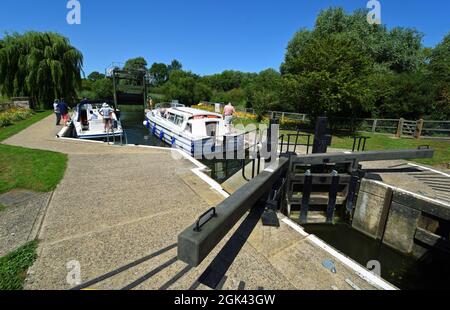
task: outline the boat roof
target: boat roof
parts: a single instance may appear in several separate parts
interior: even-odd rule
[[[209,116],[207,115],[222,117],[222,115],[220,114],[207,111],[193,108],[187,107],[178,107],[169,109],[170,110],[172,110],[184,113],[182,114],[187,114],[190,116]]]

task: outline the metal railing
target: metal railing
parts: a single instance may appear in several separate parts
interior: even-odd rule
[[[297,147],[300,146],[306,146],[306,154],[309,154],[310,150],[313,146],[311,142],[312,138],[312,134],[306,134],[300,133],[299,129],[296,134],[282,134],[280,137],[280,153],[283,154],[293,153],[297,153]],[[303,143],[299,142],[300,137],[301,138],[305,138],[307,139],[306,143]],[[291,150],[291,146],[294,146],[293,150]],[[290,138],[295,137],[295,140]],[[287,141],[285,141],[286,136],[287,137]],[[285,145],[286,147],[286,152],[285,149]]]
[[[402,118],[396,119],[370,118],[356,118],[352,119],[348,118],[338,118],[337,120],[341,121],[343,127],[348,130],[353,129],[360,132],[366,132],[398,135],[400,131],[399,128],[401,127],[401,136],[405,136],[421,138],[450,139],[450,121],[426,120],[406,120]],[[273,118],[279,118],[282,124],[290,121],[300,123],[309,122],[308,114],[277,111],[268,111],[265,116]],[[236,107],[236,111],[256,115],[255,110],[250,108],[246,108]],[[205,102],[201,102],[201,104],[214,108],[217,103]],[[224,104],[218,103],[222,109]],[[402,124],[405,126],[400,126]]]

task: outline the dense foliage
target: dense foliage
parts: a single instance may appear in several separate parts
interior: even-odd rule
[[[294,110],[316,116],[326,114],[331,117],[361,117],[365,116],[418,118],[422,117],[441,118],[450,116],[442,114],[442,110],[436,108],[436,92],[441,94],[445,83],[436,87],[438,77],[432,73],[437,71],[430,63],[435,63],[438,57],[436,51],[446,49],[437,47],[432,53],[422,45],[422,35],[413,29],[395,28],[389,31],[385,25],[369,25],[365,20],[366,14],[363,10],[347,15],[342,8],[324,10],[320,13],[313,30],[300,30],[288,44],[285,61],[280,68],[285,82],[281,97],[286,106],[294,102]],[[450,76],[450,71],[443,69],[443,76]]]
[[[83,62],[83,57],[81,53],[71,45],[68,39],[58,34],[49,32],[28,32],[22,35],[17,33],[9,35],[5,35],[0,41],[0,93],[10,97],[25,96],[31,97],[38,106],[43,107],[51,107],[54,99],[64,97],[68,100],[73,100],[76,96],[76,89],[80,86],[81,80],[80,74]]]

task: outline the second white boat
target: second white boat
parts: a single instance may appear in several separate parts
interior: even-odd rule
[[[177,103],[160,104],[153,110],[147,112],[144,124],[153,135],[172,146],[182,150],[194,157],[206,156],[208,155],[240,150],[244,150],[244,134],[238,133],[227,133],[230,129],[226,126],[222,115],[202,110],[186,107]]]

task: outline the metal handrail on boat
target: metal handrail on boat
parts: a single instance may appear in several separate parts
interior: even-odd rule
[[[177,102],[163,102],[155,105],[155,109],[168,108],[175,108],[180,107],[184,107],[186,106]]]

